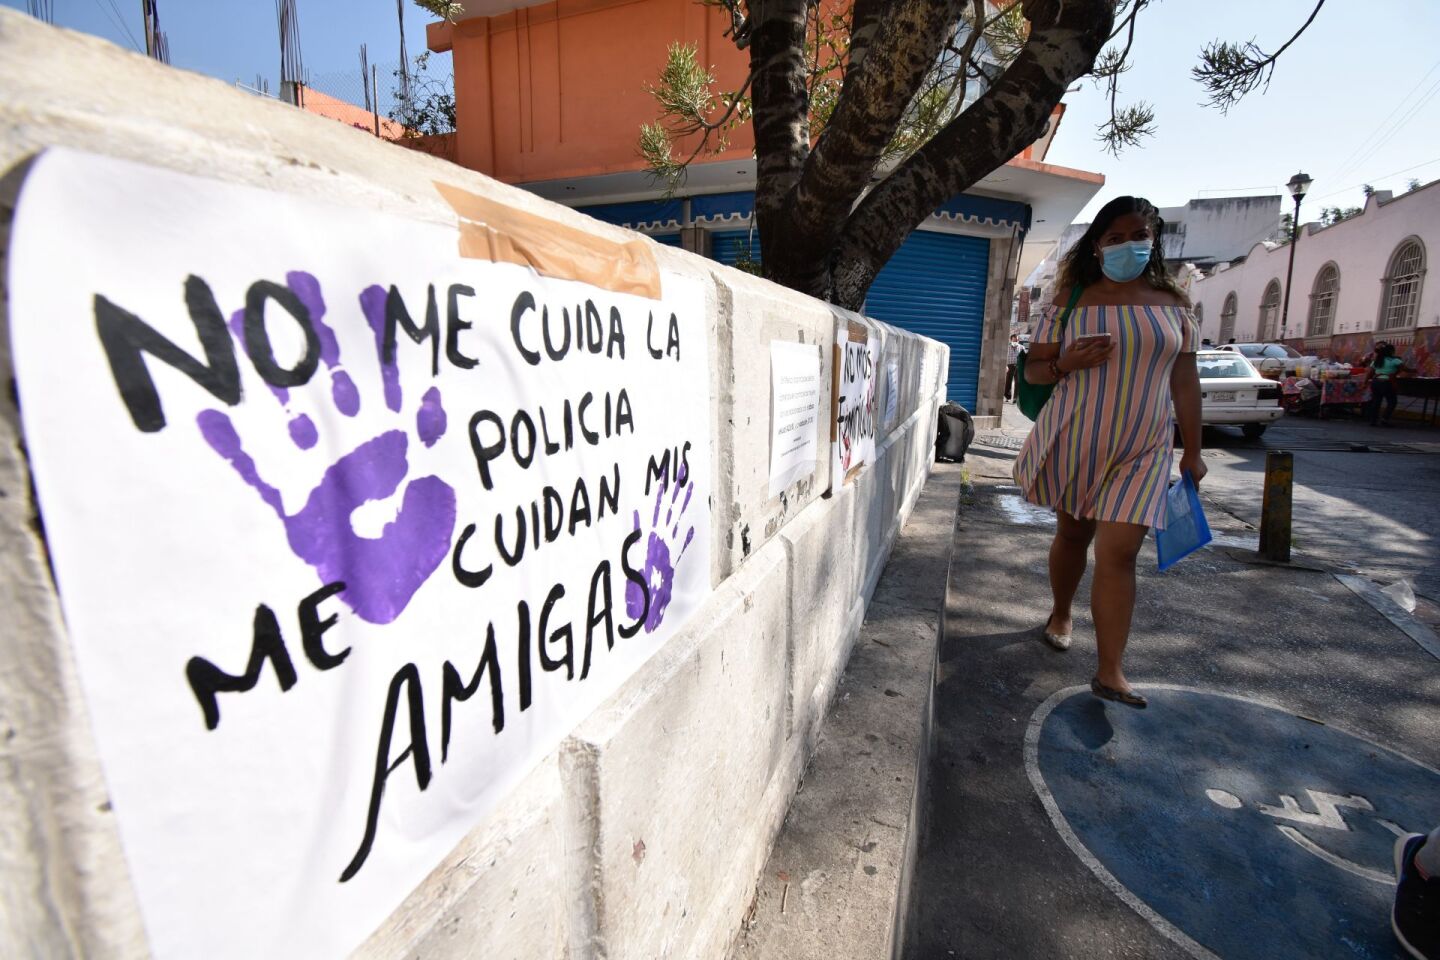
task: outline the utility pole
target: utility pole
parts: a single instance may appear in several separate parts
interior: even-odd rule
[[[157,0],[142,0],[142,18],[144,26],[146,49],[147,56],[166,64],[170,63],[170,56],[168,44],[168,37],[160,28]]]
[[[297,0],[275,0],[281,53],[280,84],[280,98],[298,107],[303,105],[303,62],[301,53],[298,21]]]

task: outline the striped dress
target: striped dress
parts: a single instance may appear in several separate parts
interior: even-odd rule
[[[1074,309],[1065,328],[1062,352],[1079,336],[1109,332],[1118,346],[1105,364],[1069,373],[1059,382],[1032,429],[1015,464],[1014,477],[1029,502],[1061,510],[1076,517],[1164,528],[1164,494],[1170,477],[1173,433],[1170,375],[1177,356],[1197,350],[1198,326],[1190,309],[1178,306],[1090,306]],[[1052,304],[1044,310],[1031,340],[1035,343],[1060,342],[1059,307]]]

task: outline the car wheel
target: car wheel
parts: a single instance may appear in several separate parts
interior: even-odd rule
[[[1260,423],[1250,423],[1241,425],[1242,433],[1246,439],[1255,440],[1260,438],[1265,432],[1268,425]]]

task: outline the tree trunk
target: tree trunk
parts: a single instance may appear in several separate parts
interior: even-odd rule
[[[757,160],[755,214],[763,255],[763,267],[766,277],[813,296],[824,296],[826,285],[826,261],[816,257],[786,257],[782,251],[793,250],[798,223],[792,212],[794,187],[802,173],[809,151],[809,102],[805,48],[809,0],[754,0],[750,5],[750,42],[754,130]]]
[[[981,98],[856,203],[916,90],[959,17],[965,0],[898,0],[884,5],[884,15],[866,38],[862,60],[847,73],[841,102],[812,154],[809,150],[804,79],[805,0],[759,0],[751,6],[756,30],[751,61],[755,76],[756,147],[758,160],[756,212],[767,278],[857,311],[877,273],[910,233],[941,205],[1017,155],[1038,137],[1069,84],[1089,71],[1113,26],[1113,0],[1025,0],[1023,9],[1032,34],[1017,59]],[[857,14],[871,15],[878,4],[857,2]]]

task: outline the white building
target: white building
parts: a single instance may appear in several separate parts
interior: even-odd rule
[[[1192,263],[1204,270],[1246,255],[1255,244],[1275,237],[1280,226],[1281,199],[1279,195],[1250,197],[1222,197],[1193,199],[1183,206],[1159,208],[1163,220],[1162,247],[1167,264],[1176,267],[1184,263]]]
[[[1162,219],[1162,246],[1166,263],[1178,274],[1186,262],[1204,270],[1245,256],[1255,244],[1273,238],[1280,229],[1280,195],[1255,197],[1226,197],[1194,199],[1182,206],[1158,208]],[[1066,228],[1052,250],[1027,278],[1026,285],[1031,291],[1032,302],[1048,302],[1053,296],[1053,288],[1060,262],[1088,227],[1089,223],[1076,223]]]
[[[1440,247],[1440,180],[1398,197],[1381,190],[1368,199],[1362,214],[1328,227],[1306,223],[1295,246],[1293,286],[1286,319],[1284,291],[1290,258],[1290,244],[1256,243],[1242,261],[1218,267],[1212,275],[1195,283],[1190,294],[1202,322],[1202,335],[1216,343],[1281,340],[1304,351],[1355,362],[1369,352],[1375,339],[1392,341],[1427,376],[1440,375],[1440,284],[1425,282],[1429,255]]]

